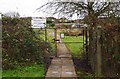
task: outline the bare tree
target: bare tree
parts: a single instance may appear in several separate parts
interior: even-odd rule
[[[112,16],[116,17],[114,18],[119,17],[120,13],[120,1],[116,2],[101,2],[97,0],[94,0],[94,2],[82,1],[84,2],[77,1],[79,2],[68,2],[62,1],[64,2],[60,1],[62,2],[58,1],[54,2],[53,0],[53,2],[49,2],[37,9],[37,10],[41,11],[41,10],[45,12],[54,14],[65,15],[71,17],[75,15],[73,14],[77,14],[78,17],[82,17],[80,16],[84,17],[84,22],[89,25],[89,45],[93,45],[91,43],[94,41],[95,41],[96,44],[98,42],[95,40],[92,40],[92,37],[94,30],[97,26],[98,25],[100,25],[100,23],[99,19],[102,18],[108,18]],[[94,52],[92,52],[90,53],[89,54],[91,59],[90,60],[92,61],[91,64],[93,68],[93,70],[95,70],[94,67],[95,67],[93,59]],[[99,68],[100,71],[96,72],[99,74],[97,75],[101,75],[101,70],[103,69]],[[93,46],[89,46],[90,48],[91,50]],[[90,52],[90,50],[88,51]]]
[[[61,2],[57,1],[59,2],[55,1],[57,2],[53,1],[49,2],[37,9],[38,10],[40,11],[41,10],[45,12],[54,14],[65,15],[71,17],[75,14],[76,14],[80,17],[83,16],[81,17],[86,17],[89,24],[92,24],[92,27],[94,23],[95,24],[99,16],[102,16],[104,14],[108,15],[105,13],[112,13],[116,14],[116,16],[120,15],[120,8],[119,4],[120,2],[101,2],[97,0],[93,2],[82,1],[84,2],[78,2],[80,1],[76,2]]]
[[[21,15],[17,12],[6,12],[8,13],[4,13],[3,16],[8,17],[15,18],[19,18],[20,16]]]

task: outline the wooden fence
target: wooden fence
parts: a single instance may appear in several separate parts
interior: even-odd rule
[[[120,51],[119,53],[120,49],[120,28],[118,26],[114,26],[116,27],[110,29],[106,28],[104,28],[99,26],[95,28],[92,28],[94,27],[89,28],[89,37],[88,52],[88,56],[90,57],[88,57],[91,64],[91,66],[96,75],[99,76],[115,77],[118,76],[116,77],[120,76]]]

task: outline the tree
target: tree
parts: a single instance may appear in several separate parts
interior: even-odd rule
[[[5,17],[9,17],[14,18],[19,18],[20,16],[21,15],[17,12],[8,12],[2,15]]]
[[[66,15],[70,17],[71,17],[75,14],[77,14],[79,17],[84,16],[84,17],[87,16],[88,20],[88,21],[90,24],[95,23],[96,20],[94,19],[98,19],[98,17],[104,14],[108,13],[112,13],[116,14],[117,17],[120,13],[120,9],[119,2],[114,3],[112,2],[101,2],[96,0],[95,2],[85,2],[87,1],[79,2],[80,1],[76,2],[61,2],[57,1],[59,2],[56,2],[52,1],[54,2],[49,2],[37,9],[37,10],[41,10],[41,9],[46,12],[46,11],[52,13],[52,14],[56,14],[58,13],[60,15]]]
[[[81,17],[81,15],[84,19],[84,23],[89,25],[88,26],[88,27],[90,31],[89,32],[89,49],[91,49],[96,48],[97,50],[96,46],[92,47],[94,46],[91,46],[94,40],[94,43],[97,43],[96,39],[93,40],[92,36],[94,31],[96,33],[94,30],[96,29],[98,25],[102,25],[101,20],[100,22],[101,18],[110,18],[111,16],[115,17],[113,18],[119,17],[120,13],[120,1],[116,2],[101,2],[97,0],[94,0],[94,2],[90,2],[86,1],[81,2],[77,1],[79,2],[70,2],[60,1],[62,2],[58,1],[54,2],[53,0],[53,2],[49,2],[37,9],[38,10],[44,10],[45,12],[48,11],[46,12],[51,12],[52,14],[65,15],[69,17],[71,17],[75,15],[73,14],[77,14],[78,17]],[[89,56],[91,63],[93,71],[94,70],[96,70],[95,67],[94,59],[92,58],[95,58],[94,53],[96,53],[96,51],[92,52],[89,52],[92,50],[89,50],[88,54],[90,57]],[[98,72],[98,75],[102,74],[100,73],[102,72]],[[101,68],[98,70],[102,70]],[[112,19],[114,20],[116,19]]]
[[[49,26],[50,27],[54,27],[55,26],[54,21],[48,19],[47,22],[47,23]]]

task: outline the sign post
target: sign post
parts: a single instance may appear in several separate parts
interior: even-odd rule
[[[32,17],[31,24],[33,29],[34,28],[45,28],[46,26],[46,18],[40,17]]]
[[[60,33],[60,38],[64,38],[64,33]]]

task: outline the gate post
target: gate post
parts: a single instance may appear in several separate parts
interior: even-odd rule
[[[45,27],[45,42],[47,42],[47,27]]]
[[[98,26],[97,29],[97,63],[96,67],[97,65],[96,72],[97,77],[101,77],[102,75],[102,62],[101,49],[101,43],[100,42],[101,38],[100,40],[101,36],[101,26]]]
[[[57,57],[57,40],[56,42],[57,36],[57,28],[55,28],[55,53],[56,55],[55,56]]]
[[[85,27],[85,36],[86,40],[85,38],[86,46],[86,51],[88,54],[88,35],[87,31],[88,31],[87,27]]]

